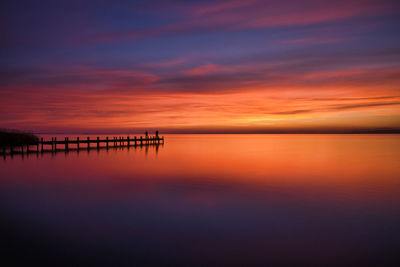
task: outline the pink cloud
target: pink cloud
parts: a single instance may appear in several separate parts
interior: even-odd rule
[[[144,64],[145,67],[170,67],[182,64],[188,61],[187,60],[186,58],[177,58],[179,59],[174,59],[166,61],[155,62],[149,63]]]
[[[184,34],[192,34],[198,32],[228,32],[240,30],[248,30],[262,28],[287,27],[302,25],[308,25],[345,20],[347,19],[392,14],[398,12],[391,2],[369,1],[360,0],[358,1],[339,1],[331,2],[310,0],[301,2],[301,4],[297,1],[287,1],[271,2],[256,0],[251,1],[220,1],[216,3],[209,3],[197,5],[177,6],[176,9],[181,11],[181,17],[178,16],[178,22],[171,24],[164,24],[157,26],[145,28],[138,28],[129,30],[104,32],[87,38],[81,42],[116,42],[121,40],[147,38],[158,36]]]
[[[360,0],[356,1],[334,1],[330,2],[310,0],[301,2],[286,0],[275,2],[256,0],[252,1],[226,1],[209,4],[205,4],[201,7],[196,7],[191,10],[187,11],[188,14],[196,16],[196,21],[204,20],[215,23],[232,23],[228,26],[232,29],[244,29],[287,26],[316,24],[314,23],[328,22],[363,16],[368,16],[386,13],[394,13],[393,4],[389,2]]]
[[[232,1],[226,1],[213,3],[209,4],[205,4],[199,7],[188,9],[186,11],[196,15],[202,15],[214,13],[222,11],[229,9],[240,8],[248,6],[253,4],[257,2],[259,2],[259,0],[249,0],[245,1],[239,0],[236,0]]]
[[[322,44],[339,43],[345,41],[346,41],[350,38],[338,37],[302,37],[304,38],[299,38],[283,40],[279,41],[280,44]]]
[[[189,75],[202,75],[212,73],[219,72],[227,70],[227,68],[223,66],[219,66],[214,64],[207,64],[188,70],[187,70],[183,72]]]

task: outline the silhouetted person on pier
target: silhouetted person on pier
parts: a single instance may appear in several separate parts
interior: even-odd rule
[[[158,139],[158,129],[155,134]]]
[[[148,135],[148,132],[146,130],[145,132],[145,136],[147,139]]]

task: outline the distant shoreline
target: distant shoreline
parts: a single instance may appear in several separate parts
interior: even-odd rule
[[[400,134],[400,130],[398,131],[349,131],[327,132],[323,131],[319,132],[264,132],[170,132],[166,131],[161,133],[166,135],[170,134],[183,135],[189,134],[194,135],[199,134],[197,135],[218,134],[222,135],[226,134],[228,135],[231,134],[233,135],[236,134],[250,135],[257,134],[269,135],[274,134],[291,134],[295,135],[300,134],[339,134],[337,135],[346,134],[361,134],[359,135],[368,134]],[[39,132],[35,135],[95,135],[138,135],[143,134],[140,132],[45,132],[39,133]]]
[[[25,145],[36,144],[39,140],[39,138],[34,134],[26,132],[20,131],[10,130],[6,130],[2,129],[1,131],[0,129],[0,146],[14,146]]]
[[[336,128],[314,129],[310,128],[306,129],[246,129],[242,128],[230,129],[209,129],[205,128],[201,129],[194,129],[186,128],[188,129],[166,128],[167,129],[151,127],[147,129],[112,129],[86,130],[75,129],[67,130],[62,130],[58,129],[47,131],[35,131],[31,129],[23,131],[11,129],[0,129],[0,133],[5,132],[17,134],[32,135],[78,135],[143,135],[147,131],[150,135],[155,133],[156,129],[161,134],[237,134],[400,134],[400,128],[366,128],[350,129],[342,128],[334,129]]]

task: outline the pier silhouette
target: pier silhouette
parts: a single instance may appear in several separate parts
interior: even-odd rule
[[[71,150],[77,150],[104,149],[122,147],[143,146],[157,146],[160,144],[164,144],[164,137],[157,136],[147,136],[143,137],[138,137],[134,136],[132,139],[129,135],[125,138],[121,136],[109,138],[101,139],[98,137],[95,139],[91,139],[88,136],[85,140],[78,137],[71,141],[69,137],[65,137],[64,140],[59,140],[55,137],[52,137],[51,140],[45,140],[42,138],[36,142],[15,146],[16,145],[3,146],[2,151],[3,155],[24,154],[52,152],[56,152],[63,151],[67,152]]]

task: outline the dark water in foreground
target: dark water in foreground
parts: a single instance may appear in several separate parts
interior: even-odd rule
[[[9,263],[33,262],[60,264],[104,264],[112,266],[119,264],[182,264],[186,265],[249,264],[281,263],[286,264],[378,264],[384,265],[398,262],[400,243],[400,135],[171,135],[166,137],[165,146],[123,149],[95,150],[64,153],[8,157],[0,162],[0,188],[1,238],[6,247],[3,259]]]

